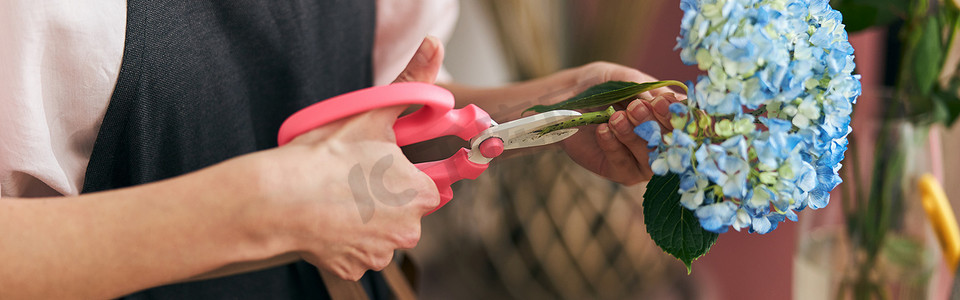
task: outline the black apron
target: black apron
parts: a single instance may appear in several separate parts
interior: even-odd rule
[[[372,82],[372,52],[375,24],[375,3],[371,0],[194,0],[128,0],[125,48],[119,78],[96,141],[84,182],[83,192],[87,193],[147,183],[191,172],[246,153],[276,147],[277,130],[284,119],[299,109],[323,99],[370,86]],[[217,279],[158,287],[128,295],[130,299],[329,299],[316,268],[302,262],[256,272]],[[387,298],[388,289],[379,273],[369,272],[362,281],[371,298]]]

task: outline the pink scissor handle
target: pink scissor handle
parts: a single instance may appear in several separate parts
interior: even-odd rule
[[[452,189],[450,185],[462,179],[475,179],[487,169],[488,164],[478,164],[468,160],[469,152],[466,148],[460,148],[460,150],[452,156],[446,159],[438,161],[420,163],[415,165],[419,169],[433,179],[438,189],[440,197],[440,204],[433,210],[426,214],[430,214],[446,204],[452,199],[453,195]]]
[[[455,135],[467,140],[490,126],[490,116],[476,106],[470,105],[462,109],[453,109],[454,97],[449,91],[431,84],[411,82],[372,87],[337,96],[311,105],[295,113],[285,120],[278,133],[278,145],[284,145],[297,136],[334,121],[379,108],[401,105],[421,104],[425,106],[406,116],[399,118],[394,127],[398,140],[398,144],[402,146],[447,135]]]
[[[453,135],[467,141],[491,126],[491,119],[487,113],[475,105],[470,104],[460,109],[452,109],[452,96],[448,91],[442,90],[448,94],[451,100],[450,106],[441,108],[427,104],[423,107],[412,113],[399,118],[393,127],[399,146],[404,146],[443,136]]]
[[[397,120],[393,126],[399,147],[448,135],[455,135],[467,141],[492,125],[491,119],[485,111],[471,104],[461,109],[453,109],[454,97],[450,92],[440,87],[430,84],[413,82],[372,87],[337,96],[311,105],[295,113],[283,122],[278,133],[278,144],[282,146],[298,136],[316,128],[337,120],[378,108],[400,105],[423,104],[422,108]],[[463,179],[475,179],[487,168],[487,164],[477,164],[468,159],[469,150],[462,148],[454,155],[443,160],[414,165],[433,179],[441,195],[441,202],[437,209],[453,199],[450,184]]]

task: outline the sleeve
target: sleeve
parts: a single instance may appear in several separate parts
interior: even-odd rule
[[[122,0],[55,0],[47,1],[14,0],[0,2],[0,71],[0,187],[2,197],[34,197],[78,194],[97,133],[117,78],[122,57],[125,30],[126,2]]]
[[[425,36],[430,35],[435,36],[444,42],[448,41],[456,24],[459,12],[459,2],[455,0],[377,0],[377,23],[373,53],[374,77],[374,85],[385,85],[393,81],[402,71],[414,54]],[[441,69],[438,81],[450,81],[451,77],[445,69]]]

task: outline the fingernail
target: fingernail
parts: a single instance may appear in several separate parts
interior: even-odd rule
[[[626,111],[632,122],[635,122],[635,124],[639,124],[641,120],[645,119],[649,115],[649,111],[646,105],[644,105],[643,100],[638,100],[633,101],[629,104]]]
[[[611,130],[610,126],[607,124],[599,124],[598,127],[599,139],[606,142],[616,141],[617,140],[616,136]]]
[[[644,100],[637,99],[629,103],[628,107],[627,105],[627,110],[630,111],[634,110],[637,106],[638,105],[640,105],[640,102]]]
[[[672,103],[677,101],[677,95],[674,93],[666,93],[662,94],[662,96],[664,99]]]
[[[609,126],[608,128],[607,124],[601,124],[599,125],[598,126],[598,133],[601,137],[602,138],[607,138],[607,134],[609,134]]]
[[[630,128],[629,127],[631,126],[626,126],[626,122],[624,122],[624,113],[617,112],[613,116],[610,122],[610,124],[614,127],[614,131],[615,130],[622,133],[627,132],[629,132]]]
[[[610,123],[615,126],[619,125],[622,121],[623,119],[623,115],[618,113],[615,113]]]
[[[667,99],[668,95],[661,95],[654,99],[653,104],[653,108],[654,112],[658,117],[665,118],[669,117],[669,105],[673,102]],[[675,100],[675,97],[669,96],[674,100]]]
[[[423,40],[416,53],[416,60],[423,63],[430,62],[436,54],[437,46],[439,42],[437,38],[433,36],[426,36]]]
[[[681,100],[686,100],[687,98],[685,94],[681,94],[671,93],[671,94],[673,98],[674,102],[683,101]]]

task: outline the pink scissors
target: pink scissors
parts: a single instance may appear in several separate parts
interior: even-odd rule
[[[437,210],[453,198],[451,184],[463,179],[476,179],[488,166],[490,161],[501,154],[504,150],[540,146],[558,142],[571,136],[578,131],[575,127],[542,134],[538,132],[545,127],[580,117],[581,113],[570,110],[556,110],[531,116],[500,124],[493,121],[487,112],[472,104],[460,109],[453,109],[454,97],[449,91],[435,85],[423,83],[397,83],[391,85],[371,87],[334,97],[307,107],[293,114],[281,125],[278,136],[278,145],[284,145],[296,137],[313,129],[337,120],[378,108],[400,105],[423,104],[422,108],[397,120],[393,126],[398,146],[404,146],[448,135],[455,135],[466,141],[470,141],[470,149],[462,148],[454,155],[444,160],[421,163],[414,165],[433,179],[439,191],[441,200]]]

